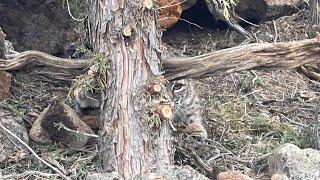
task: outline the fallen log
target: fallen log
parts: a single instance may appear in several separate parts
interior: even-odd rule
[[[0,59],[0,71],[13,71],[18,70],[24,68],[30,76],[35,76],[39,77],[39,80],[46,81],[51,83],[60,84],[64,82],[72,82],[76,76],[80,75],[85,73],[85,69],[89,66],[90,59],[75,59],[61,58],[53,56],[43,52],[35,51],[24,51],[26,52],[5,55],[7,59]]]
[[[43,52],[35,51],[26,51],[24,52],[10,55],[6,55],[8,60],[0,59],[0,70],[7,71],[16,70],[21,68],[28,64],[33,63],[37,63],[41,65],[44,65],[66,69],[82,69],[88,67],[88,64],[89,60],[87,59],[73,59],[61,58],[53,56]]]
[[[289,69],[295,68],[307,63],[314,62],[319,62],[320,56],[320,39],[316,38],[299,41],[272,43],[255,43],[226,49],[185,59],[178,58],[170,60],[164,60],[162,63],[163,70],[165,71],[165,76],[168,80],[188,78],[199,78],[211,76],[217,74],[227,74],[240,71],[256,69],[268,70]],[[22,68],[32,62],[50,67],[52,66],[57,68],[73,70],[87,68],[90,59],[73,60],[55,57],[45,53],[36,51],[27,51],[25,52],[8,56],[8,60],[0,59],[0,70],[12,71]],[[63,70],[68,77],[71,78],[67,71]],[[64,77],[63,72],[59,76]],[[53,71],[51,75],[55,75]],[[77,74],[79,75],[81,71]]]
[[[163,70],[165,71],[165,76],[168,80],[188,78],[199,78],[211,76],[217,74],[227,74],[245,70],[261,69],[266,70],[293,69],[307,63],[316,62],[320,62],[320,39],[317,38],[299,41],[272,43],[256,43],[239,46],[214,52],[194,57],[182,59],[164,60],[162,63]]]

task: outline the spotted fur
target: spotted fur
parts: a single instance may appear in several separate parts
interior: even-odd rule
[[[202,123],[201,111],[201,107],[198,96],[194,88],[194,83],[190,80],[176,80],[178,81],[168,82],[167,88],[169,94],[173,101],[174,105],[174,109],[172,122],[175,127],[181,129],[181,130],[196,136],[199,136],[203,138],[207,138],[207,133]]]

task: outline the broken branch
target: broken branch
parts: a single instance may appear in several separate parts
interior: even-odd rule
[[[228,74],[245,70],[260,69],[267,70],[290,69],[295,68],[307,63],[314,62],[320,62],[320,42],[318,38],[310,39],[298,41],[273,43],[254,43],[222,50],[194,57],[183,59],[163,60],[163,68],[165,71],[165,77],[169,80],[188,78],[201,78],[211,76],[217,74]]]
[[[68,177],[59,170],[47,162],[38,155],[32,148],[17,136],[9,130],[0,122],[0,126],[5,132],[9,134],[16,139],[24,146],[39,160],[55,172],[59,174],[60,174],[60,176],[67,180],[71,179]]]
[[[167,119],[171,118],[171,117],[173,113],[172,114],[172,109],[170,105],[164,104],[166,105],[160,105],[158,109],[157,108],[156,112],[159,116],[161,120]]]
[[[61,58],[53,56],[43,52],[35,51],[25,51],[25,52],[9,55],[7,57],[8,60],[0,59],[0,70],[5,70],[3,71],[11,70],[15,70],[19,69],[32,62],[35,62],[44,65],[66,69],[83,69],[87,67],[88,67],[89,59],[73,59]]]

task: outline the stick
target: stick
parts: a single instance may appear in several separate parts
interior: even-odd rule
[[[59,170],[41,158],[32,148],[17,136],[9,130],[0,122],[0,126],[5,132],[9,134],[16,139],[24,146],[39,160],[55,172],[61,175],[61,177],[62,177],[67,180],[72,180],[64,174]]]

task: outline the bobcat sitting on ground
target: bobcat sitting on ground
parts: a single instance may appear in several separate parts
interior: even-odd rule
[[[193,82],[190,80],[178,80],[176,81],[172,81],[167,84],[167,91],[174,104],[174,108],[172,122],[174,127],[181,131],[194,136],[198,136],[202,138],[207,138],[207,132],[202,124],[201,109],[198,96],[194,88]],[[84,91],[80,88],[75,91],[76,109],[79,114],[85,113],[85,114],[89,113],[94,110],[99,110],[101,103],[100,101],[101,97],[101,93],[93,93]]]
[[[201,111],[201,107],[198,96],[194,88],[193,82],[191,80],[187,80],[183,79],[185,80],[180,80],[169,82],[167,86],[167,90],[174,104],[174,108],[172,121],[174,126],[180,130],[180,129],[185,132],[195,136],[199,136],[202,138],[207,138],[207,133],[202,123]]]

